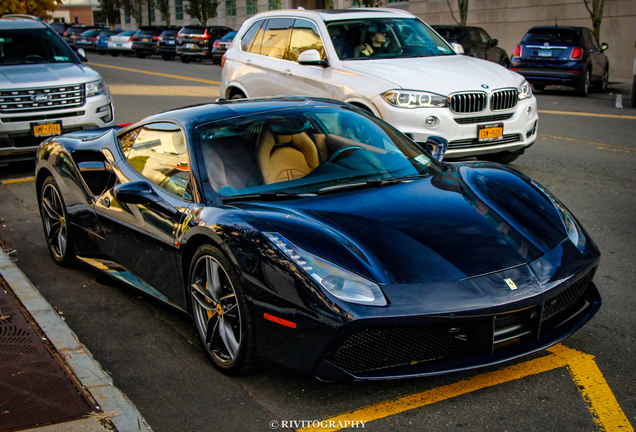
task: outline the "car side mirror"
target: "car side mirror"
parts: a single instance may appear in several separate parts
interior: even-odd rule
[[[463,46],[458,43],[453,42],[452,45],[451,43],[453,49],[456,53],[457,54],[464,54],[464,51]]]
[[[82,62],[88,62],[85,51],[81,48],[78,48],[76,52],[78,56]]]
[[[602,43],[601,46],[601,52],[603,52],[609,48],[609,45],[606,43]]]
[[[449,144],[447,140],[441,137],[437,136],[429,136],[426,141],[425,146],[425,150],[432,155],[433,158],[440,162],[443,160],[444,156]]]
[[[493,39],[492,41],[492,45],[495,46],[497,46],[499,43],[498,39]]]
[[[116,199],[122,203],[144,205],[154,208],[171,217],[175,217],[180,213],[177,209],[163,200],[154,190],[150,184],[144,181],[136,181],[132,182],[121,184],[113,188],[113,194]]]
[[[298,57],[298,63],[302,65],[311,65],[327,67],[329,64],[328,60],[322,60],[319,52],[315,49],[311,49],[301,53]]]

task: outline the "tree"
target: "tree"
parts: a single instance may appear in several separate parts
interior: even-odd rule
[[[33,15],[43,19],[50,19],[53,17],[48,13],[58,9],[60,4],[62,4],[62,0],[0,0],[0,14],[4,13],[27,14]]]
[[[205,26],[208,19],[213,18],[217,16],[217,12],[216,10],[219,3],[215,0],[189,0],[184,10],[192,17],[196,17],[199,21],[201,25]]]
[[[589,6],[590,0],[584,0],[584,4],[590,15],[592,20],[594,32],[598,40],[600,37],[600,29],[603,16],[603,12],[605,0],[592,0],[592,10]]]
[[[120,0],[120,7],[124,9],[125,14],[131,16],[135,19],[138,30],[141,26],[142,22],[142,0]]]
[[[160,11],[162,14],[164,18],[166,26],[170,26],[170,0],[156,0],[156,9]]]
[[[449,0],[447,0],[448,5],[453,19],[459,26],[466,26],[467,20],[468,8],[469,0],[457,0],[459,10],[459,14],[460,20],[458,21],[455,17],[454,13]],[[583,0],[586,1],[588,0]],[[596,1],[598,0],[593,0]]]
[[[120,0],[98,0],[102,11],[106,18],[108,25],[112,28],[114,28],[114,25],[120,23],[120,10],[121,4]]]

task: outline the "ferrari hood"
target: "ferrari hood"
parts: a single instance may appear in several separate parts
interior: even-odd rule
[[[532,262],[560,244],[567,236],[559,215],[549,200],[526,181],[511,171],[491,165],[489,169],[450,165],[440,175],[411,182],[354,191],[348,190],[308,199],[246,204],[239,206],[266,223],[297,246],[382,283],[423,283],[459,280],[500,271]]]
[[[466,91],[470,90],[483,91],[486,87],[492,90],[507,87],[518,87],[523,81],[523,77],[492,62],[461,55],[455,56],[439,56],[433,57],[377,60],[349,61],[344,62],[345,68],[376,77],[391,82],[397,87],[412,90],[432,91],[439,94],[448,95],[459,90]]]

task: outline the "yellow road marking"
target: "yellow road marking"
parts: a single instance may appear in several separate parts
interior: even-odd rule
[[[181,86],[139,85],[131,84],[112,84],[108,86],[111,93],[115,95],[155,96],[180,96],[197,97],[218,98],[220,94],[218,87],[206,86],[201,85]]]
[[[567,366],[585,401],[597,425],[606,432],[633,432],[634,430],[623,412],[593,359],[595,357],[558,345],[549,349],[550,355],[504,368],[498,371],[482,374],[456,383],[419,393],[349,411],[326,419],[320,424],[345,424],[345,422],[366,422],[376,420],[489,387]],[[320,431],[336,431],[340,428],[321,428]],[[313,427],[298,429],[299,432],[313,430]]]
[[[23,182],[34,181],[35,179],[35,177],[29,177],[27,178],[17,179],[2,181],[0,181],[0,184],[9,184]]]
[[[551,135],[540,133],[539,135],[543,140],[547,139],[545,137],[556,139],[593,145],[597,147],[598,149],[607,150],[615,152],[636,153],[636,149],[632,149],[624,147],[620,147],[607,144],[599,143],[564,137]]]
[[[220,85],[220,82],[216,81],[202,79],[161,73],[156,72],[152,72],[141,70],[116,66],[107,65],[103,64],[95,63],[91,63],[91,66],[96,66],[114,69],[145,74],[177,79],[182,80],[200,82],[209,84]]]
[[[547,114],[555,114],[577,116],[599,117],[604,118],[615,118],[636,120],[636,116],[617,115],[603,114],[592,113],[578,112],[556,111],[546,110],[537,110],[538,113]]]

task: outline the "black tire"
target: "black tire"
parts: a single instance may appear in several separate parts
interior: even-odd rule
[[[590,86],[591,74],[591,70],[587,69],[584,74],[582,81],[582,82],[575,87],[575,93],[576,95],[581,97],[585,97],[588,95]]]
[[[110,55],[114,57],[120,56],[119,55],[119,53],[115,52],[111,52]]]
[[[164,61],[169,61],[173,59],[175,55],[164,53],[163,52],[161,56]]]
[[[194,323],[205,351],[216,367],[227,374],[238,375],[253,372],[256,368],[256,344],[251,311],[236,273],[224,254],[217,248],[211,245],[203,245],[197,250],[190,264],[189,279],[189,292]]]
[[[500,152],[496,153],[484,155],[477,157],[483,160],[503,164],[507,164],[512,162],[519,158],[524,152]]]
[[[533,88],[536,90],[543,91],[545,89],[545,85],[543,84],[533,84]]]
[[[57,264],[63,267],[69,267],[74,263],[75,259],[74,245],[72,239],[70,226],[68,222],[68,216],[64,202],[58,186],[53,177],[49,176],[45,180],[40,191],[40,213],[43,224],[45,239],[47,246],[52,257]]]
[[[104,51],[99,51],[99,54],[102,55],[106,55],[106,52]]]
[[[594,88],[596,92],[600,93],[604,93],[607,91],[608,87],[609,77],[609,72],[607,67],[604,71],[602,76],[600,80],[595,84]]]
[[[636,77],[635,75],[633,82],[631,96],[631,107],[632,107],[636,108]]]
[[[188,63],[190,62],[190,58],[187,56],[182,55],[181,57],[180,55],[180,59],[182,63]]]
[[[140,51],[135,51],[135,55],[136,57],[141,59],[146,57],[145,53],[144,53]]]
[[[246,97],[242,92],[238,91],[232,95],[230,99],[232,100],[239,99],[246,99]]]

